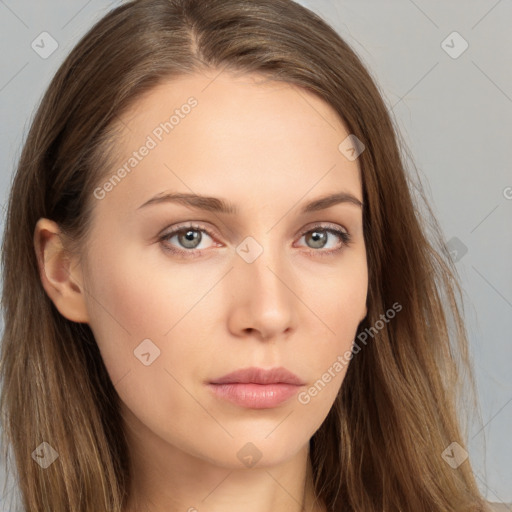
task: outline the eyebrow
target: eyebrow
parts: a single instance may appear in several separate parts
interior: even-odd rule
[[[167,203],[177,203],[197,209],[214,212],[229,214],[238,214],[239,210],[237,206],[224,199],[220,198],[186,193],[167,193],[160,194],[150,199],[137,208],[140,209],[152,205]],[[303,214],[323,210],[338,204],[343,203],[351,204],[359,207],[363,207],[363,203],[353,195],[347,192],[339,192],[334,194],[324,196],[310,202],[303,206],[299,213]]]

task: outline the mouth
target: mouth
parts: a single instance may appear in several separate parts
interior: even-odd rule
[[[238,406],[255,409],[263,409],[277,407],[291,398],[305,383],[296,375],[282,367],[265,370],[260,368],[252,367],[235,371],[208,383],[210,389],[216,397],[233,403]]]
[[[238,406],[255,409],[264,409],[276,407],[287,401],[299,390],[300,386],[291,384],[285,384],[281,383],[273,384],[237,383],[231,383],[229,384],[209,384],[210,390],[219,398],[227,400]]]
[[[290,371],[283,367],[278,367],[266,370],[261,368],[253,367],[240,369],[223,376],[210,382],[212,384],[252,383],[255,384],[290,384],[300,386],[306,384],[299,377]]]

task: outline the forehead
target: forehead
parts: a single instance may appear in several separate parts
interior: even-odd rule
[[[307,193],[315,197],[332,191],[345,190],[362,200],[358,162],[347,159],[338,147],[349,134],[334,109],[314,94],[292,84],[271,81],[260,75],[237,75],[224,72],[192,75],[164,82],[140,97],[130,109],[121,116],[122,134],[116,144],[120,157],[104,180],[122,174],[109,189],[108,203],[119,211],[132,211],[151,196],[166,191],[191,192],[220,197],[237,196],[243,203],[252,198],[258,206],[275,204],[275,193],[284,202],[296,202]]]

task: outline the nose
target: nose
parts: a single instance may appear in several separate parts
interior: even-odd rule
[[[293,289],[298,285],[293,276],[293,270],[287,262],[284,255],[270,250],[265,246],[263,251],[255,260],[250,263],[237,255],[234,268],[230,273],[231,301],[228,322],[229,329],[236,337],[251,335],[263,340],[275,340],[279,338],[288,336],[296,329],[298,298],[296,294],[301,292]]]

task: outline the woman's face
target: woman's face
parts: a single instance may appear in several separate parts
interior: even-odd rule
[[[362,222],[362,208],[354,202],[326,202],[308,210],[305,206],[329,195],[346,193],[362,202],[362,188],[357,159],[347,157],[339,146],[349,135],[330,106],[312,94],[284,83],[257,83],[256,76],[223,74],[189,76],[157,86],[121,118],[124,132],[119,144],[124,156],[94,191],[93,231],[80,269],[88,320],[110,376],[122,402],[122,412],[137,449],[163,458],[172,450],[226,467],[243,467],[249,454],[261,466],[276,464],[303,449],[328,414],[343,381],[357,327],[366,314],[367,265]],[[270,398],[250,394],[257,386],[227,386],[239,396],[235,402],[214,391],[210,382],[236,370],[250,367],[268,369],[282,366],[297,375],[303,385],[286,389],[284,385],[267,388]],[[197,195],[215,199],[165,200],[165,194]],[[292,389],[286,400],[278,402],[272,392]],[[352,241],[346,246],[343,237],[330,229],[348,232]],[[237,213],[221,210],[220,204],[228,203]]]

